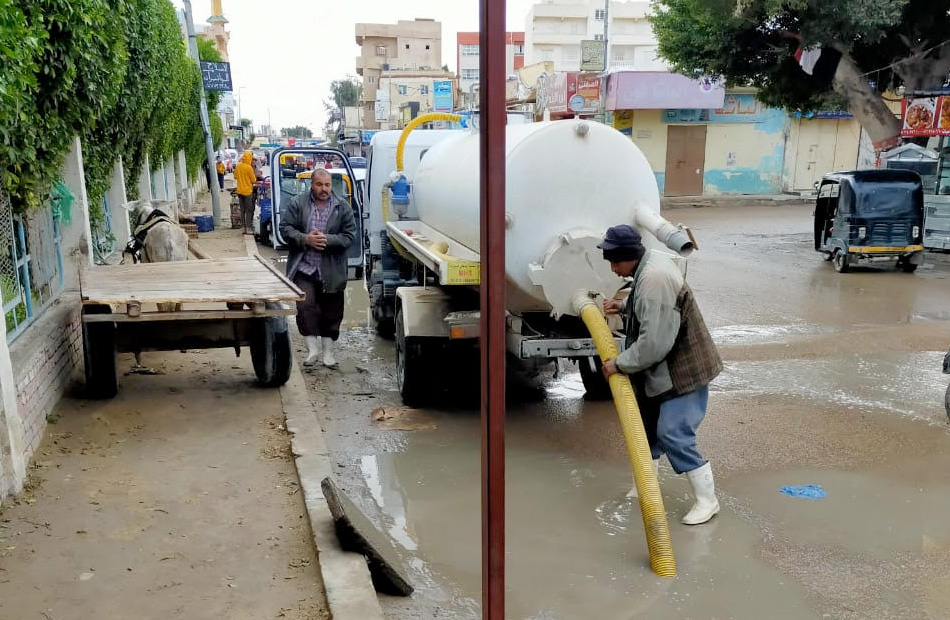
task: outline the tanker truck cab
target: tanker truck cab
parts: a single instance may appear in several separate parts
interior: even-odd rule
[[[506,345],[509,370],[530,377],[563,357],[578,363],[588,396],[599,398],[609,396],[593,340],[573,308],[577,293],[612,298],[623,285],[597,247],[608,227],[626,222],[641,227],[647,248],[688,254],[694,246],[688,231],[659,217],[659,194],[651,166],[629,138],[602,124],[574,120],[507,126],[506,189]],[[397,175],[396,147],[401,131],[385,131],[375,134],[371,145],[366,201],[369,213],[370,250],[367,254],[366,282],[378,333],[396,340],[396,379],[404,403],[413,407],[466,384],[476,386],[478,375],[480,255],[479,224],[478,134],[472,131],[418,131],[408,133],[402,168]],[[561,174],[565,158],[572,162],[569,175]],[[582,181],[593,178],[604,180],[592,186]]]
[[[354,184],[353,179],[359,180],[363,172],[357,175],[349,165],[346,156],[340,151],[332,148],[310,147],[289,147],[277,149],[273,152],[270,159],[272,186],[273,218],[269,233],[271,244],[278,249],[284,249],[288,246],[280,233],[279,227],[282,208],[298,194],[309,190],[310,176],[313,170],[305,170],[305,161],[326,160],[330,158],[342,166],[329,170],[333,183],[333,193],[341,203],[351,205],[357,226],[357,235],[346,253],[349,279],[358,279],[362,277],[363,265],[363,253],[365,242],[365,224],[363,204],[363,193],[358,183]]]

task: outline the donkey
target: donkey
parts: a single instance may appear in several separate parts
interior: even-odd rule
[[[130,253],[135,262],[162,262],[187,260],[189,251],[188,246],[188,237],[184,230],[164,213],[153,207],[149,201],[139,201],[128,206],[133,236],[122,254]],[[181,303],[158,303],[158,309],[164,313],[181,310]],[[143,370],[140,352],[135,352],[136,369]]]

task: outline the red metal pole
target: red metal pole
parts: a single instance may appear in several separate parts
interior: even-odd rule
[[[505,99],[505,60],[506,0],[480,0],[480,247],[481,275],[480,290],[482,470],[482,617],[486,620],[504,620],[505,568],[505,450],[504,440],[505,394],[505,149],[506,116]]]

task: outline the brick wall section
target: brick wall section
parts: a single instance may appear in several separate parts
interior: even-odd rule
[[[10,351],[16,384],[18,413],[23,425],[26,461],[30,459],[41,441],[47,425],[47,417],[67,390],[81,380],[83,369],[83,359],[80,317],[81,306],[76,295],[67,293],[43,313],[39,319],[11,344]]]

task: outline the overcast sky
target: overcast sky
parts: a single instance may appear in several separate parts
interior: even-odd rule
[[[275,130],[301,123],[320,135],[326,118],[323,101],[329,98],[329,82],[356,74],[355,61],[360,49],[355,42],[355,22],[394,23],[399,19],[432,18],[442,23],[442,61],[454,72],[456,68],[455,43],[457,31],[478,31],[478,1],[471,0],[223,0],[223,8],[230,34],[229,52],[235,98],[241,94],[241,116],[252,119],[255,127],[268,122],[268,115]],[[507,30],[524,31],[526,13],[534,0],[507,0]],[[191,0],[196,28],[204,24],[211,12],[211,0]],[[176,6],[183,6],[182,0],[172,0]]]

